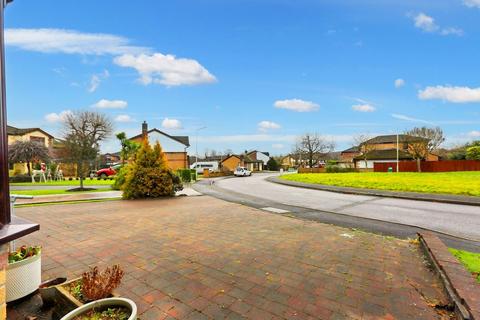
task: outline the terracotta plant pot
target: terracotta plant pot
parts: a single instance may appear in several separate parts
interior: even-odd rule
[[[61,320],[72,320],[76,317],[81,315],[93,309],[104,309],[114,307],[124,307],[130,310],[130,316],[128,320],[137,320],[137,309],[136,305],[132,300],[124,298],[119,298],[115,297],[113,298],[108,298],[95,301],[91,302],[79,307],[65,315]]]
[[[6,302],[10,302],[24,297],[36,291],[41,283],[41,252],[36,255],[17,262],[9,263],[6,269]]]

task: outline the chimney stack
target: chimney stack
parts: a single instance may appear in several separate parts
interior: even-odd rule
[[[147,138],[148,136],[148,125],[146,121],[145,120],[142,124],[142,135],[143,139]]]

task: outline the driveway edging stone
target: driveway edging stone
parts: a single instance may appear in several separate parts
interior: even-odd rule
[[[421,247],[432,266],[435,272],[443,284],[445,291],[454,307],[458,319],[466,320],[473,319],[480,319],[480,297],[479,299],[480,285],[473,278],[464,267],[448,250],[446,246],[436,235],[428,231],[418,233]]]

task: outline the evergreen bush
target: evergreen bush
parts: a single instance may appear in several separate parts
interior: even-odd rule
[[[124,199],[155,198],[165,196],[173,196],[175,193],[175,189],[179,187],[174,174],[168,167],[166,158],[158,141],[152,149],[147,139],[145,139],[137,153],[135,158],[130,165],[125,177],[125,182],[122,187]],[[176,181],[177,186],[173,185]]]

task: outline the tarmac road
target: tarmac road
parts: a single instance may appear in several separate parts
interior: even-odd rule
[[[284,210],[298,217],[316,220],[323,222],[352,227],[359,227],[371,231],[403,237],[413,236],[420,229],[426,229],[438,232],[450,245],[480,252],[480,207],[433,202],[347,194],[300,188],[277,184],[264,180],[274,174],[255,174],[251,177],[218,179],[205,181],[195,187],[198,191],[227,200],[245,204],[260,208],[265,207],[272,207]]]

